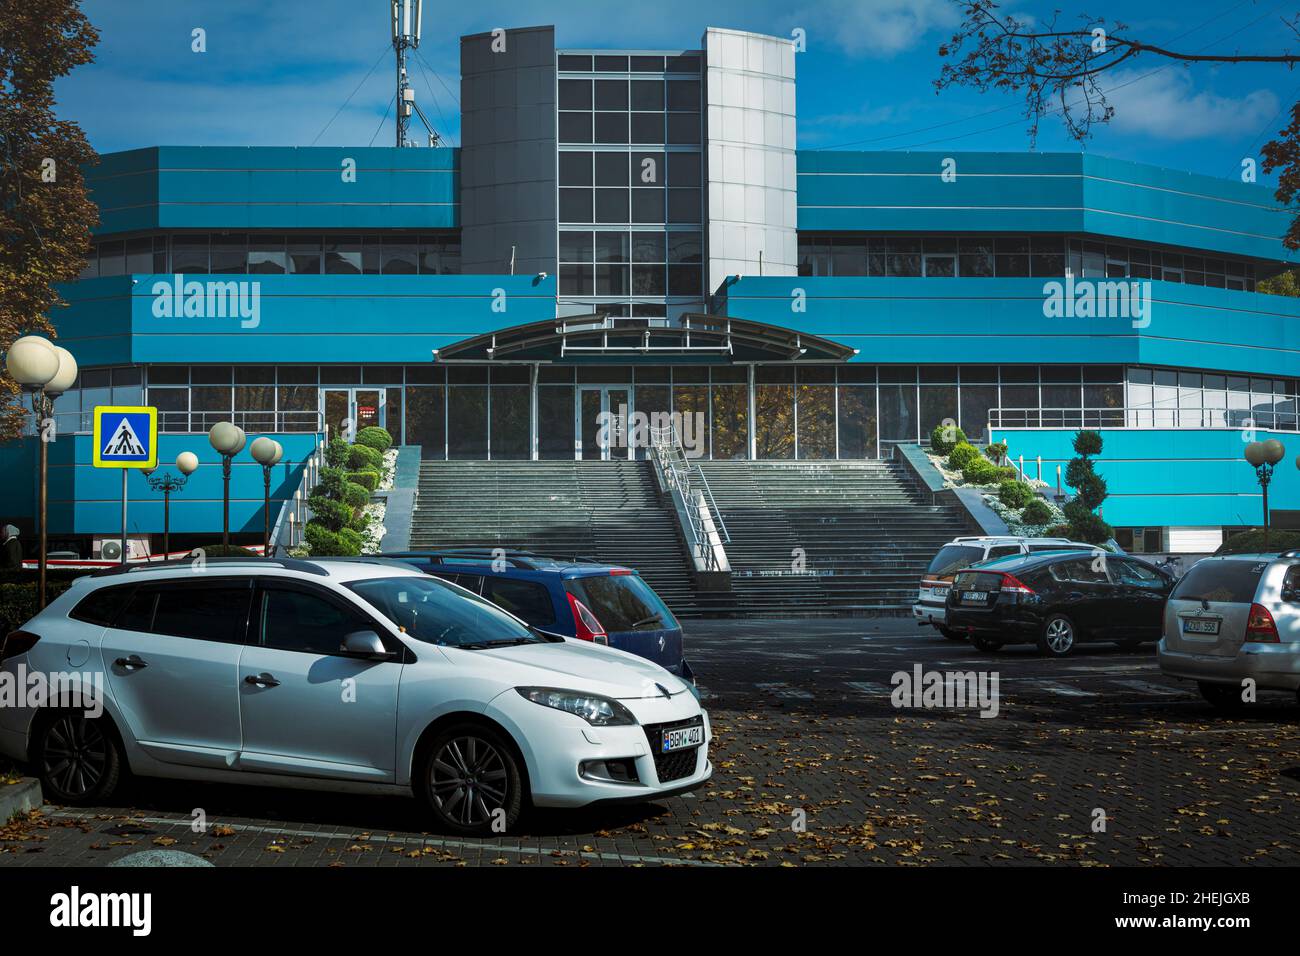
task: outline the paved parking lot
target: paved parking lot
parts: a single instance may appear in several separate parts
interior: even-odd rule
[[[714,779],[698,792],[659,804],[531,815],[519,836],[467,841],[430,834],[414,801],[146,781],[136,782],[115,805],[87,810],[49,807],[32,819],[0,829],[0,866],[95,865],[159,845],[196,854],[219,865],[311,866],[496,865],[500,866],[901,864],[1268,865],[1300,863],[1300,708],[1288,695],[1268,695],[1237,719],[1220,719],[1191,688],[1160,677],[1152,648],[1130,653],[1098,644],[1062,661],[1043,659],[1027,646],[985,656],[898,617],[882,619],[690,622],[687,646],[715,723]],[[998,716],[981,719],[978,709],[893,707],[891,676],[920,665],[923,672],[980,672],[998,679]],[[192,827],[198,810],[207,820],[203,833]]]

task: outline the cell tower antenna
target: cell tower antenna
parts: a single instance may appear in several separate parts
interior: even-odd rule
[[[391,0],[391,29],[392,41],[396,56],[396,147],[415,146],[408,136],[412,113],[417,115],[427,130],[429,137],[429,146],[437,146],[441,138],[433,128],[415,101],[415,92],[410,82],[407,67],[407,51],[418,49],[421,37],[423,0]]]

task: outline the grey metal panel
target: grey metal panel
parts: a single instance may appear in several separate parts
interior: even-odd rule
[[[492,33],[461,38],[462,105],[462,270],[467,273],[496,273],[508,270],[512,245],[515,249],[516,274],[546,272],[555,275],[557,218],[555,164],[557,151],[554,28],[548,26],[506,30],[504,51],[494,52]]]

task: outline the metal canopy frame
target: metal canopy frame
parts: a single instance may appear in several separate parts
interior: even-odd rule
[[[716,356],[729,361],[772,361],[845,362],[856,354],[856,350],[819,336],[734,317],[689,312],[670,324],[663,320],[612,316],[596,313],[526,324],[470,338],[435,351],[435,362],[550,361],[588,356]]]

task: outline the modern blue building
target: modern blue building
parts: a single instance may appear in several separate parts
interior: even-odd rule
[[[1300,301],[1258,292],[1257,282],[1297,263],[1280,242],[1290,216],[1264,187],[1084,154],[798,151],[795,141],[797,55],[787,40],[710,28],[697,49],[652,51],[559,49],[548,27],[508,31],[504,51],[487,35],[462,38],[461,148],[146,148],[107,155],[87,174],[101,213],[93,258],[53,323],[82,368],[79,384],[56,404],[59,438],[53,447],[50,534],[90,552],[96,539],[118,533],[118,482],[91,469],[90,410],[100,404],[150,404],[161,410],[161,460],[192,449],[206,464],[173,507],[173,532],[203,534],[219,527],[220,481],[205,430],[226,419],[286,445],[272,492],[282,498],[327,426],[380,424],[427,459],[568,460],[641,455],[596,441],[601,412],[693,412],[703,416],[702,455],[714,459],[875,459],[951,420],[976,440],[1008,440],[1012,456],[1051,482],[1078,427],[1100,428],[1106,445],[1098,467],[1111,486],[1104,514],[1134,551],[1212,551],[1226,530],[1260,522],[1260,490],[1242,456],[1244,441],[1276,436],[1299,453]],[[262,473],[246,455],[236,463],[233,526],[255,541],[262,525]],[[1275,523],[1300,525],[1300,475],[1287,460],[1271,487]],[[132,533],[158,536],[162,503],[141,480],[132,484]],[[34,503],[23,495],[32,447],[4,449],[20,487],[6,511],[29,528]]]

